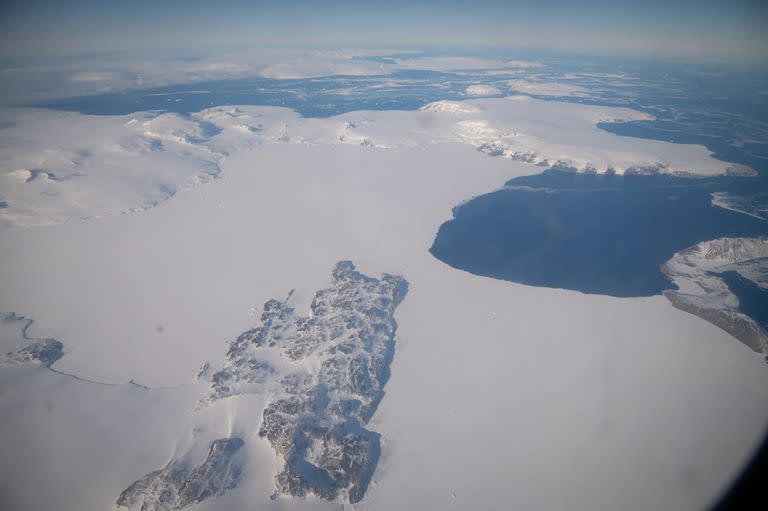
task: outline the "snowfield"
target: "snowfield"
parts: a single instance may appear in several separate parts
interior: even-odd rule
[[[9,204],[0,210],[0,310],[36,320],[24,333],[31,339],[57,339],[64,353],[48,370],[41,364],[0,367],[0,415],[0,493],[12,509],[113,510],[121,494],[152,471],[182,467],[188,481],[216,466],[226,474],[211,491],[218,494],[187,509],[338,510],[344,501],[273,494],[286,457],[260,432],[265,408],[284,391],[271,387],[263,393],[236,392],[200,405],[212,382],[195,378],[204,362],[226,368],[228,344],[259,325],[263,304],[292,292],[289,305],[305,316],[317,291],[330,288],[329,270],[348,259],[365,275],[402,275],[409,290],[393,313],[397,328],[389,378],[365,428],[380,434],[380,457],[363,499],[343,509],[376,510],[407,509],[699,509],[711,504],[749,457],[768,425],[768,374],[763,361],[717,326],[670,306],[665,297],[621,299],[519,285],[453,270],[427,252],[440,225],[462,201],[502,186],[509,179],[559,164],[600,171],[660,164],[663,170],[721,174],[731,164],[717,160],[703,147],[621,137],[597,129],[597,121],[645,119],[646,115],[629,110],[549,102],[519,96],[432,104],[417,112],[359,111],[325,119],[306,119],[287,109],[225,106],[184,117],[145,113],[127,117],[91,117],[42,111],[17,111],[1,136],[0,199]],[[19,321],[0,329],[14,349],[22,342]],[[321,451],[309,451],[308,460],[321,459]]]
[[[91,116],[34,109],[4,110],[8,126],[0,130],[0,197],[9,204],[0,211],[0,224],[29,225],[50,225],[90,217],[96,217],[150,207],[168,198],[183,188],[211,181],[220,171],[218,164],[221,154],[202,143],[211,128],[199,122],[174,114],[138,113],[132,116],[118,117]]]

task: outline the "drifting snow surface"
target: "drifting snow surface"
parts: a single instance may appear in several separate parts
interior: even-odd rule
[[[237,487],[189,509],[337,510],[341,503],[281,496],[271,501],[282,462],[256,428],[273,394],[242,393],[200,406],[200,396],[210,394],[210,383],[190,381],[203,360],[224,367],[224,343],[259,324],[248,312],[297,284],[290,306],[306,311],[316,290],[327,288],[327,271],[340,259],[354,260],[362,273],[406,275],[410,291],[396,310],[397,344],[384,397],[365,428],[381,434],[381,457],[364,498],[354,509],[698,509],[708,506],[738,472],[762,436],[768,417],[768,372],[761,361],[721,329],[670,306],[665,298],[621,299],[519,285],[456,271],[434,259],[428,251],[438,227],[461,201],[542,169],[510,157],[491,158],[478,148],[492,140],[536,151],[540,157],[631,166],[663,161],[672,169],[700,169],[719,174],[727,164],[713,159],[705,148],[618,137],[596,129],[597,120],[643,118],[637,112],[511,98],[470,101],[477,112],[355,112],[328,119],[304,119],[285,109],[222,107],[199,113],[192,120],[214,123],[222,132],[185,143],[163,140],[168,159],[218,150],[222,177],[140,212],[35,229],[13,227],[0,229],[0,310],[14,310],[36,319],[31,337],[61,339],[67,352],[52,368],[114,385],[88,383],[36,367],[11,366],[0,369],[0,412],[0,493],[10,509],[112,509],[118,496],[138,478],[180,459],[189,464],[185,479],[207,463],[210,445],[217,439],[242,438],[242,466]],[[130,129],[123,118],[98,118],[92,125],[96,131],[109,127],[120,141]],[[75,115],[67,126],[79,141],[94,136],[87,121]],[[68,181],[89,202],[98,186],[79,188],[75,179]],[[43,208],[46,196],[32,195],[28,208]],[[143,155],[124,171],[144,172]],[[166,125],[134,132],[174,133]],[[3,189],[3,197],[13,211],[15,194]],[[15,162],[7,171],[41,167]],[[127,384],[132,379],[151,389]]]
[[[762,326],[738,310],[739,301],[726,284],[718,274],[727,271],[736,271],[743,277],[763,288],[768,288],[768,240],[761,238],[721,238],[697,244],[677,254],[663,265],[662,269],[680,289],[675,291],[669,290],[664,293],[675,307],[699,316],[725,330],[757,352],[768,354],[768,334]]]

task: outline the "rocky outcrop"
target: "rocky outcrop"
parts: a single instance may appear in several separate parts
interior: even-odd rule
[[[34,321],[15,314],[16,313],[1,314],[0,321],[9,326],[16,324],[12,329],[16,338],[12,343],[17,349],[6,352],[4,356],[0,357],[0,363],[7,365],[38,365],[49,367],[63,356],[63,344],[58,340],[51,338],[36,338],[28,335],[28,330]]]
[[[166,511],[177,510],[221,494],[237,485],[242,469],[242,457],[237,455],[244,444],[242,439],[234,437],[217,440],[211,443],[205,460],[196,467],[185,461],[173,460],[165,468],[150,473],[135,482],[122,492],[117,501],[117,507],[126,507],[132,510],[151,511]]]
[[[24,364],[39,364],[46,367],[50,366],[63,356],[63,344],[55,339],[43,339],[33,341],[23,348],[15,352],[6,353],[6,361],[11,363]]]
[[[768,290],[768,238],[720,238],[713,240],[699,243],[676,254],[662,266],[662,270],[677,286],[678,290],[668,290],[663,293],[675,307],[701,317],[726,331],[758,353],[768,354],[768,333],[762,325],[739,309],[739,300],[721,276],[725,272],[734,271],[760,288]]]
[[[393,355],[396,324],[392,314],[405,294],[407,286],[402,278],[390,275],[375,279],[357,272],[351,262],[341,261],[333,270],[331,287],[315,293],[309,316],[301,316],[285,302],[270,300],[265,305],[259,326],[240,335],[231,345],[225,366],[213,374],[210,400],[247,391],[271,376],[276,376],[274,396],[265,409],[259,435],[267,439],[284,462],[283,470],[276,477],[279,492],[301,497],[311,494],[331,500],[343,495],[351,502],[358,502],[363,496],[378,459],[379,436],[364,428],[384,394],[383,388],[389,376],[389,366]],[[291,363],[282,374],[267,362],[266,351],[272,350]]]
[[[334,268],[330,287],[315,292],[308,315],[302,315],[289,305],[291,293],[285,301],[270,300],[265,303],[259,325],[241,334],[230,343],[225,362],[217,369],[206,363],[197,377],[211,385],[199,404],[206,406],[225,398],[236,399],[238,395],[256,393],[268,396],[260,425],[254,424],[259,436],[268,441],[283,462],[277,477],[275,499],[281,493],[297,497],[312,495],[329,500],[340,498],[354,504],[363,498],[379,458],[379,435],[365,428],[383,396],[394,351],[396,325],[394,311],[407,292],[407,283],[402,277],[385,274],[378,279],[362,275],[350,261],[340,261]],[[213,441],[207,460],[195,468],[185,461],[173,461],[163,469],[148,474],[134,483],[120,495],[117,505],[149,511],[178,509],[221,493],[236,485],[242,467],[234,455],[243,443],[238,437]]]

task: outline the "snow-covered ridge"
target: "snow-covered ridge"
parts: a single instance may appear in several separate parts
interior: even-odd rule
[[[241,334],[230,344],[225,363],[216,370],[206,363],[197,378],[210,383],[210,390],[200,403],[205,407],[225,398],[235,399],[241,394],[261,394],[268,397],[258,434],[269,441],[282,462],[282,468],[276,476],[277,492],[302,497],[311,494],[331,501],[340,497],[352,503],[363,498],[379,457],[379,435],[365,428],[383,396],[394,351],[396,323],[392,315],[408,289],[404,278],[386,274],[378,279],[360,274],[350,261],[340,261],[333,270],[331,286],[315,293],[309,316],[302,316],[285,301],[270,300],[265,303],[260,325]],[[215,440],[204,463],[196,467],[188,461],[189,453],[173,460],[163,469],[149,473],[129,486],[117,501],[117,505],[148,511],[178,509],[220,494],[237,484],[241,467],[235,455],[244,442],[239,436]],[[201,451],[200,446],[193,446],[192,451]]]
[[[343,144],[382,149],[422,146],[444,143],[468,144],[491,156],[527,162],[544,167],[555,167],[586,172],[606,172],[646,174],[665,173],[684,175],[722,175],[732,172],[733,165],[714,159],[706,147],[616,136],[598,128],[597,124],[603,122],[624,122],[653,119],[652,115],[624,108],[612,108],[570,103],[558,103],[519,95],[502,98],[475,99],[462,101],[436,101],[423,106],[417,111],[370,111],[352,112],[325,119],[304,119],[292,112],[290,116],[281,115],[284,110],[264,107],[219,107],[206,110],[196,115],[224,130],[218,140],[226,139],[231,147],[246,144],[271,143],[292,143],[316,145]],[[249,127],[253,127],[255,132],[248,134]]]
[[[186,460],[173,460],[160,470],[148,474],[123,491],[117,501],[117,506],[145,511],[154,510],[170,511],[183,508],[222,494],[237,485],[242,471],[243,461],[240,450],[244,444],[243,440],[237,437],[212,441],[204,461],[196,466]]]
[[[734,271],[764,289],[768,289],[768,238],[721,238],[697,244],[676,254],[662,266],[662,270],[680,289],[665,291],[665,295],[675,307],[697,315],[723,329],[757,352],[768,354],[768,334],[760,324],[738,310],[739,300],[731,291],[728,286],[718,274],[727,271]]]
[[[647,114],[627,109],[538,100],[527,96],[432,102],[416,111],[357,111],[322,119],[303,118],[292,110],[276,107],[216,107],[187,116],[169,113],[146,112],[125,116],[90,116],[41,110],[18,109],[7,112],[8,125],[0,129],[0,216],[0,225],[45,225],[147,209],[169,198],[182,189],[203,184],[219,176],[221,159],[235,152],[249,150],[263,144],[352,145],[372,149],[387,149],[445,144],[468,144],[489,156],[587,172],[669,173],[687,175],[718,175],[744,171],[714,158],[705,147],[618,136],[597,128],[599,122],[623,122],[653,119]]]

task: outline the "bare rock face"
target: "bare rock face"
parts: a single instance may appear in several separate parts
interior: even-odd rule
[[[39,364],[48,367],[63,356],[63,344],[55,339],[42,339],[30,342],[29,345],[15,352],[7,354],[7,360],[21,364]]]
[[[351,262],[342,261],[334,268],[331,287],[317,292],[312,302],[310,316],[301,316],[286,304],[271,300],[265,304],[260,326],[241,335],[231,346],[226,367],[214,375],[227,374],[226,381],[214,380],[212,397],[244,391],[252,382],[253,376],[273,371],[262,369],[269,364],[258,358],[262,351],[275,350],[290,363],[287,371],[277,379],[273,398],[264,410],[259,435],[267,439],[284,461],[284,468],[276,477],[278,491],[300,497],[310,494],[331,500],[341,496],[354,503],[363,497],[379,457],[379,435],[364,428],[383,396],[394,349],[395,322],[392,314],[406,293],[407,285],[403,278],[385,275],[378,279],[367,277],[356,271]],[[242,367],[257,367],[255,371],[242,371]]]
[[[664,173],[668,170],[668,165],[661,163],[657,163],[653,165],[637,166],[633,166],[625,169],[624,174],[626,176],[649,176],[658,175]]]
[[[275,479],[278,492],[297,497],[312,495],[329,500],[342,499],[354,504],[363,498],[378,461],[380,450],[380,435],[365,428],[383,396],[394,351],[396,326],[393,313],[407,292],[407,282],[401,277],[385,274],[377,279],[360,274],[350,261],[340,261],[333,269],[330,288],[316,291],[308,315],[301,315],[288,304],[293,293],[284,301],[270,300],[265,303],[259,325],[243,333],[230,343],[225,362],[216,369],[205,363],[197,378],[210,383],[210,389],[199,403],[205,407],[221,399],[236,399],[243,394],[261,394],[268,397],[260,425],[253,425],[259,436],[268,440],[283,463]],[[213,441],[205,462],[195,467],[183,459],[173,460],[165,468],[150,473],[135,482],[120,495],[117,505],[145,511],[175,510],[220,494],[236,485],[242,468],[237,452],[244,443],[239,437]]]
[[[199,466],[192,466],[184,461],[173,460],[165,468],[150,473],[135,482],[122,492],[117,501],[117,507],[126,507],[132,510],[151,511],[166,511],[177,510],[221,494],[237,485],[242,469],[242,464],[238,452],[244,444],[242,439],[234,437],[217,440],[211,443],[205,460]]]

